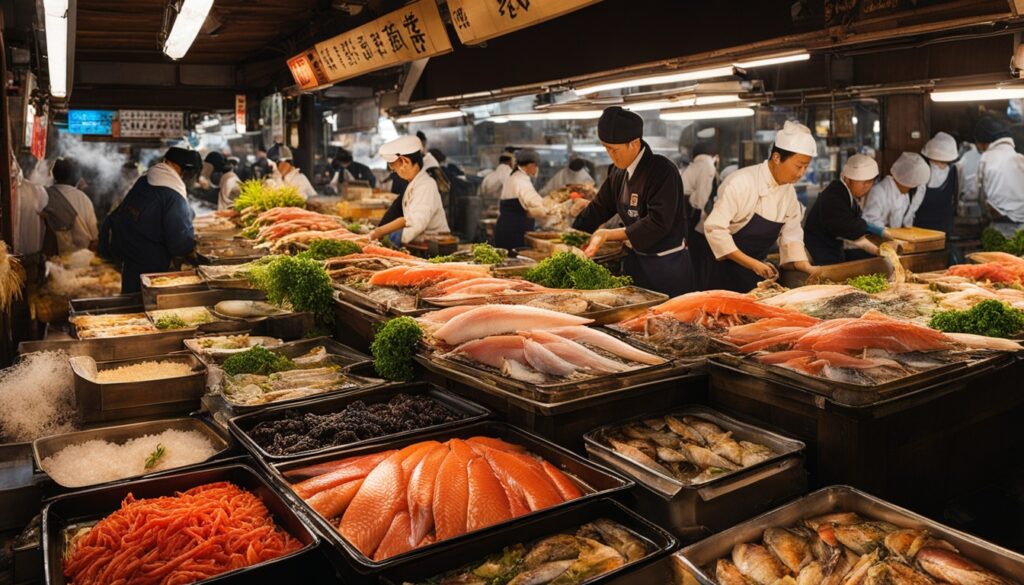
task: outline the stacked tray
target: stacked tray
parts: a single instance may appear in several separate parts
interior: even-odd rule
[[[587,452],[591,458],[635,479],[639,485],[631,494],[636,510],[646,517],[664,519],[663,524],[684,541],[692,541],[725,528],[805,492],[807,480],[803,465],[804,443],[746,424],[706,407],[693,405],[664,412],[656,412],[597,428],[584,436]],[[663,415],[670,415],[680,419],[686,416],[698,417],[715,424],[727,432],[737,441],[748,441],[769,447],[775,453],[769,458],[756,464],[723,473],[708,481],[690,484],[647,467],[621,454],[610,445],[606,438],[609,432],[619,427]]]
[[[195,409],[205,391],[206,366],[193,355],[188,352],[157,357],[104,362],[97,362],[92,358],[84,356],[73,357],[70,361],[75,378],[76,403],[79,415],[83,422],[109,421],[162,415],[185,414]],[[184,376],[141,381],[100,383],[95,380],[93,373],[154,360],[177,362],[190,366],[192,372]]]
[[[310,518],[322,537],[338,553],[339,569],[354,582],[365,582],[368,575],[373,575],[405,565],[416,566],[435,552],[463,547],[481,538],[509,527],[522,525],[530,521],[547,517],[559,511],[574,509],[587,502],[629,489],[634,484],[611,471],[590,462],[554,444],[502,423],[480,422],[453,429],[421,433],[400,439],[353,449],[341,449],[318,455],[270,465],[270,470],[280,488],[290,500]],[[468,438],[474,436],[488,436],[523,446],[529,451],[541,457],[575,478],[585,488],[583,496],[543,510],[539,510],[499,524],[436,543],[414,549],[381,561],[375,561],[366,557],[343,537],[334,525],[318,514],[303,500],[293,492],[286,477],[289,471],[338,459],[372,454],[391,449],[400,449],[411,444],[432,440],[443,442],[452,438]]]

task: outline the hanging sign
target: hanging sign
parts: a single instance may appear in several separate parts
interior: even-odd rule
[[[452,22],[462,43],[468,45],[478,44],[484,41],[552,19],[596,3],[601,0],[447,0]]]
[[[308,51],[289,60],[289,67],[297,84],[305,90],[334,83],[387,67],[450,52],[452,48],[435,0],[420,0],[352,30],[317,44],[312,51]]]
[[[39,160],[45,159],[46,151],[48,124],[48,118],[45,113],[42,115],[34,115],[31,123],[32,129],[32,134],[31,151],[34,157]]]
[[[235,107],[235,124],[236,132],[243,135],[246,131],[246,96],[243,94],[236,94]]]
[[[183,136],[187,133],[184,127],[184,115],[182,111],[125,110],[120,110],[118,118],[119,124],[119,136],[127,138],[175,138]]]

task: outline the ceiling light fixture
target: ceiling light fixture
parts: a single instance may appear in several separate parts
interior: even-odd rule
[[[739,68],[747,69],[760,67],[808,60],[811,55],[805,51],[793,52],[773,55],[740,62],[734,62],[733,65]]]
[[[455,109],[445,109],[441,110],[437,110],[418,112],[415,111],[395,119],[395,123],[416,123],[436,121],[457,118],[465,115],[462,111]]]
[[[1024,98],[1024,87],[1018,86],[1011,87],[996,87],[941,91],[935,91],[931,93],[931,100],[937,102],[965,102],[999,100],[1003,100]]]
[[[47,59],[50,90],[51,95],[58,98],[67,97],[68,61],[68,0],[44,0],[45,28],[45,33],[47,49]]]
[[[730,76],[734,74],[734,68],[730,65],[706,69],[685,71],[651,76],[637,77],[611,82],[607,82],[581,86],[575,89],[576,95],[584,95],[617,89],[665,84]]]
[[[755,113],[752,108],[744,107],[736,108],[698,109],[664,112],[660,114],[660,119],[666,121],[676,121],[699,120],[731,118],[752,117]]]
[[[212,7],[214,0],[181,0],[172,6],[177,13],[171,30],[164,43],[163,52],[173,60],[178,60],[184,57],[195,40]]]
[[[496,123],[503,123],[515,121],[540,121],[563,120],[588,120],[600,118],[603,110],[565,110],[563,111],[554,111],[523,113],[502,114],[488,118],[487,120]]]

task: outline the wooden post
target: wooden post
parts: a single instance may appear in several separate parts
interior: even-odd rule
[[[10,131],[10,119],[7,95],[7,78],[8,72],[6,60],[6,46],[3,34],[4,26],[3,12],[0,12],[0,83],[2,87],[0,94],[0,117],[3,126],[0,130],[0,184],[0,236],[13,251],[13,207],[12,203],[13,183],[11,161],[12,150]]]

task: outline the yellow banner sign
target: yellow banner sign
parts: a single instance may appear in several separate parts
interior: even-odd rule
[[[451,52],[452,48],[435,0],[419,0],[362,26],[317,44],[313,50],[304,52],[288,62],[297,84],[304,89],[311,89],[355,77],[369,72],[415,60]]]
[[[596,3],[601,0],[447,0],[452,22],[462,43],[468,45],[476,44],[568,13]]]

